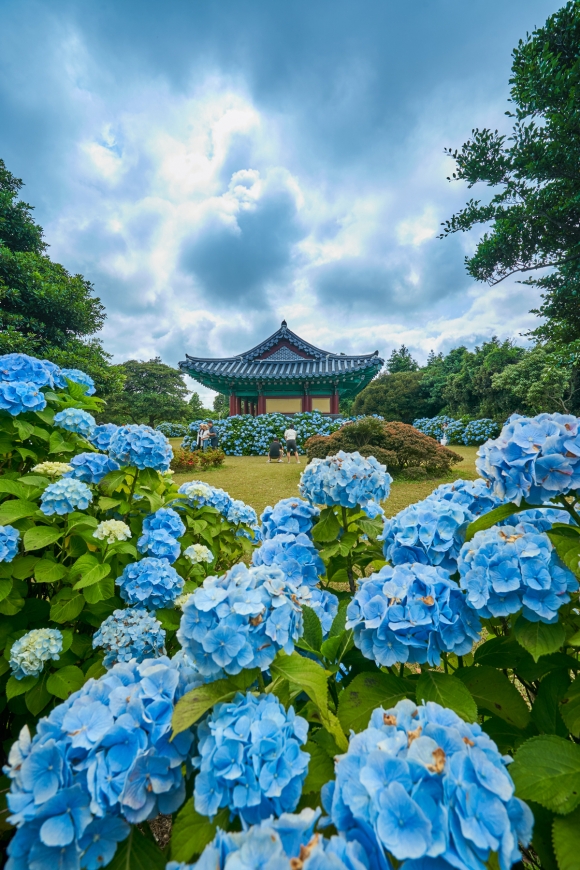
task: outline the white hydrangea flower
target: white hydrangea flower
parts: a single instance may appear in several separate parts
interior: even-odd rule
[[[70,464],[59,462],[46,461],[36,465],[32,469],[33,472],[50,477],[58,478],[73,470]]]
[[[184,551],[184,555],[194,564],[203,562],[208,563],[212,562],[214,560],[214,556],[210,549],[207,546],[199,544],[193,544]]]
[[[55,660],[59,658],[63,648],[63,634],[57,629],[42,628],[32,630],[22,637],[15,641],[11,648],[10,655],[10,667],[15,678],[20,680],[27,676],[38,676],[44,668],[44,663],[50,659]]]
[[[99,540],[105,540],[110,544],[119,541],[129,540],[131,537],[131,531],[128,525],[122,521],[112,519],[101,522],[94,531],[93,536]]]
[[[174,607],[182,610],[189,599],[193,592],[186,592],[181,594],[175,599],[174,603]]]

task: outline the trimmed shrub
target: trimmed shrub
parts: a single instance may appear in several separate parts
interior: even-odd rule
[[[168,438],[179,437],[184,437],[188,431],[187,426],[182,424],[171,422],[163,422],[154,427]]]
[[[218,448],[211,448],[204,451],[200,450],[193,451],[183,448],[179,448],[174,451],[174,457],[171,463],[171,469],[178,472],[185,472],[206,469],[212,467],[218,467],[223,464],[226,455],[222,449]]]
[[[462,461],[462,457],[407,424],[396,422],[385,422],[375,418],[363,418],[357,421],[347,424],[338,431],[329,436],[316,436],[307,440],[305,446],[309,459],[320,458],[335,454],[340,450],[347,452],[359,451],[363,457],[373,456],[380,462],[387,465],[389,471],[417,479],[428,474],[447,474],[452,466]]]

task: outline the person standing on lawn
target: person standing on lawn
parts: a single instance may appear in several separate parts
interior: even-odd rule
[[[202,424],[201,429],[201,442],[202,450],[206,450],[210,445],[210,437],[209,426],[205,424]]]
[[[287,460],[289,464],[292,453],[296,458],[296,463],[300,462],[297,450],[297,434],[295,429],[291,425],[285,430],[284,437],[286,444]]]
[[[216,449],[218,446],[218,434],[216,429],[215,429],[213,421],[209,420],[208,422],[210,439],[210,445],[212,449]]]
[[[279,437],[274,437],[270,445],[269,449],[269,453],[267,462],[269,463],[274,460],[280,463],[282,462],[282,446],[278,438]]]

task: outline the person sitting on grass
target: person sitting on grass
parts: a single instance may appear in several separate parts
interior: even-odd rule
[[[268,462],[269,464],[272,460],[276,460],[281,463],[283,461],[281,457],[282,451],[282,446],[277,436],[272,441],[269,448]]]
[[[298,464],[300,462],[297,450],[297,434],[295,429],[290,424],[284,434],[284,438],[286,443],[287,460],[289,464],[292,453],[295,457]]]

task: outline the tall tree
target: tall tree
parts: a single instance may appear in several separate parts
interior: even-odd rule
[[[0,353],[23,352],[49,359],[62,366],[82,368],[93,377],[101,396],[120,388],[119,376],[108,364],[110,357],[94,335],[102,326],[106,317],[103,305],[93,293],[92,285],[80,275],[72,275],[60,264],[52,262],[47,253],[42,229],[32,218],[32,206],[17,198],[24,182],[11,174],[0,158]]]
[[[386,368],[390,374],[401,372],[417,371],[419,367],[418,363],[414,360],[408,348],[403,343],[398,350],[393,350],[387,362]]]
[[[444,224],[443,236],[460,231],[467,231],[480,224],[490,225],[471,256],[466,258],[467,272],[477,279],[494,285],[513,273],[522,273],[528,276],[524,283],[541,288],[543,303],[535,312],[548,319],[534,331],[537,337],[563,343],[580,340],[580,103],[578,93],[580,58],[580,1],[572,0],[518,45],[513,54],[512,74],[510,78],[513,128],[508,136],[489,129],[473,130],[471,139],[458,150],[446,152],[457,161],[452,178],[467,182],[469,188],[480,181],[497,190],[489,202],[471,199],[464,208]]]
[[[218,394],[214,399],[213,404],[213,409],[219,416],[224,418],[229,416],[229,402],[227,397],[222,394]]]
[[[204,407],[199,395],[197,392],[193,392],[188,401],[188,409],[187,413],[189,422],[201,419],[205,419],[211,416],[211,411]]]
[[[378,414],[390,421],[400,421],[411,424],[417,417],[430,416],[437,411],[431,403],[422,383],[423,371],[401,371],[393,374],[384,374],[380,375],[368,384],[355,399],[352,408],[352,414]]]
[[[188,403],[184,400],[188,392],[181,372],[163,363],[160,357],[145,361],[130,360],[115,367],[124,378],[124,383],[122,391],[110,397],[101,417],[103,421],[108,421],[120,424],[133,423],[144,423],[153,427],[162,421],[175,422],[187,422],[190,416]]]

